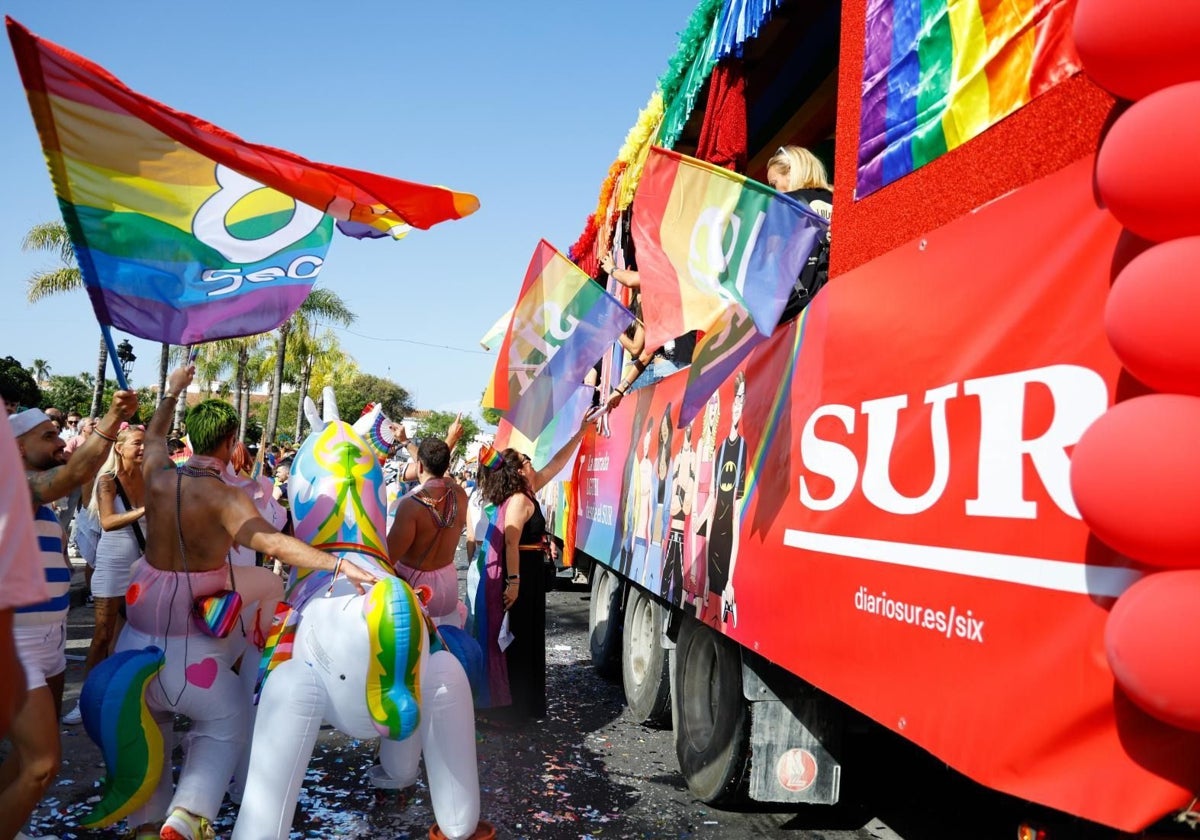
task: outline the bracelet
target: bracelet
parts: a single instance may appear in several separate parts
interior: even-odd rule
[[[179,395],[174,393],[166,393],[162,396],[161,401],[169,400],[178,400]]]
[[[116,436],[110,436],[104,433],[97,427],[93,428],[93,432],[101,438],[115,444],[117,440]]]
[[[519,574],[510,574],[512,575],[507,575],[506,580],[509,581],[514,581],[519,580],[520,576]]]

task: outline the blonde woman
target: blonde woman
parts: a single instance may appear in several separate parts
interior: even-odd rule
[[[783,146],[769,159],[767,170],[768,183],[774,188],[802,202],[827,221],[832,219],[832,189],[823,163],[808,150],[799,146]],[[783,323],[796,317],[808,304],[828,281],[829,269],[830,241],[827,230],[813,247],[781,314],[779,323]]]
[[[832,188],[823,163],[806,148],[791,145],[780,147],[768,161],[767,170],[767,182],[777,190],[807,203],[816,212],[828,221],[832,214]]]
[[[124,622],[121,611],[131,576],[131,566],[144,552],[144,484],[142,470],[145,432],[141,426],[127,426],[116,435],[116,442],[95,481],[88,510],[100,524],[100,534],[95,551],[95,568],[91,583],[95,609],[93,636],[85,663],[85,673],[111,654]],[[62,719],[68,725],[82,722],[78,705]]]

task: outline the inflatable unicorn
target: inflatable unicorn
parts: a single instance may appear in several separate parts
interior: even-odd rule
[[[314,428],[294,460],[289,485],[296,536],[348,563],[373,571],[380,579],[365,595],[336,572],[295,570],[266,641],[257,682],[269,713],[255,719],[242,801],[233,837],[254,840],[288,837],[300,789],[319,729],[325,720],[355,739],[382,737],[380,771],[372,777],[400,787],[414,783],[423,752],[433,809],[441,835],[458,840],[472,836],[479,823],[479,795],[471,686],[460,659],[478,669],[479,652],[459,630],[435,628],[410,586],[395,575],[388,561],[384,531],[386,497],[378,457],[378,440],[370,443],[354,428],[338,420],[332,392],[326,391],[324,421],[309,400],[306,407]],[[174,672],[158,647],[121,650],[92,671],[81,697],[85,727],[102,749],[108,770],[102,798],[80,822],[87,827],[100,827],[145,813],[160,786],[169,746],[170,714],[154,716],[147,701],[147,693],[173,691],[202,703],[219,687],[224,705],[246,698],[231,671],[230,639],[189,636],[189,657]],[[226,740],[245,738],[245,718],[216,722]],[[184,738],[190,760],[201,761],[204,741]],[[212,773],[217,803],[230,767]],[[359,420],[365,434],[381,421],[375,412]],[[178,687],[185,679],[198,690],[182,692]],[[255,669],[248,657],[242,669]]]
[[[360,739],[382,737],[381,762],[388,777],[402,785],[414,783],[423,751],[434,813],[443,836],[459,839],[471,836],[479,821],[479,793],[470,684],[460,661],[428,619],[412,589],[393,573],[386,554],[385,526],[386,494],[375,448],[353,427],[339,420],[331,390],[326,389],[324,421],[309,400],[305,407],[314,428],[293,461],[289,489],[296,537],[374,572],[381,578],[365,595],[358,594],[351,583],[328,572],[293,570],[285,598],[293,613],[281,610],[265,649],[260,703],[270,710],[255,721],[244,797],[233,834],[234,840],[264,840],[289,836],[298,796],[320,727],[325,720],[345,734]],[[368,437],[377,418],[373,412],[356,423]]]

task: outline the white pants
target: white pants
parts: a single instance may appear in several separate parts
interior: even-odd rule
[[[162,821],[174,808],[182,808],[211,820],[216,817],[248,733],[249,707],[245,693],[230,666],[228,641],[211,638],[193,630],[187,636],[155,637],[125,625],[117,650],[140,649],[152,644],[166,649],[166,662],[158,677],[151,680],[147,689],[147,703],[163,735],[164,751],[162,777],[148,804],[129,815],[130,826]],[[177,787],[172,795],[171,747],[173,743],[173,718],[175,714],[185,715],[192,720],[192,728],[184,737],[185,758]]]

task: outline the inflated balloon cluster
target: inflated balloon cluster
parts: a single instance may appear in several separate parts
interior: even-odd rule
[[[1106,207],[1127,230],[1113,264],[1119,266],[1132,251],[1137,254],[1120,268],[1106,305],[1105,324],[1108,339],[1126,369],[1153,392],[1117,403],[1085,432],[1072,457],[1071,484],[1080,512],[1092,531],[1109,546],[1155,569],[1127,590],[1113,606],[1105,630],[1106,655],[1119,686],[1142,710],[1174,726],[1200,731],[1200,684],[1188,664],[1200,646],[1200,157],[1200,3],[1171,0],[1079,0],[1074,21],[1074,37],[1087,74],[1098,84],[1129,103],[1101,141],[1096,168],[1096,187]]]

